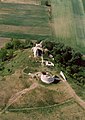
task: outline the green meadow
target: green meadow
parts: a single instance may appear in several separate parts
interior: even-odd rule
[[[69,45],[75,49],[80,51],[84,53],[85,53],[85,12],[84,10],[85,4],[84,0],[53,0],[51,1],[52,9],[52,14],[54,25],[55,30],[54,31],[56,35],[58,41],[60,41],[66,44],[67,45]]]

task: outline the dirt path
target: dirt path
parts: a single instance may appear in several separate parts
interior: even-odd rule
[[[10,106],[14,103],[20,98],[23,97],[21,96],[32,90],[36,88],[37,86],[38,88],[38,84],[37,83],[33,83],[30,87],[23,90],[17,93],[10,98],[6,106],[2,111],[1,113],[5,112],[9,106]]]
[[[84,110],[85,108],[85,103],[75,92],[66,80],[64,83],[66,87],[66,88],[69,93],[75,100]]]

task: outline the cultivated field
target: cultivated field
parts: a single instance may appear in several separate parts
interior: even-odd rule
[[[0,3],[0,37],[16,38],[33,39],[42,40],[47,38],[50,39],[51,37],[51,30],[49,24],[49,20],[48,9],[46,7],[38,5],[28,4],[24,4],[8,3]]]
[[[85,0],[82,0],[84,9],[85,12]]]
[[[52,5],[52,13],[54,24],[54,25],[56,36],[58,39],[58,40],[63,42],[68,45],[72,46],[72,47],[77,49],[78,50],[79,50],[84,53],[85,53],[85,13],[84,8],[85,4],[84,0],[53,0],[51,1]]]
[[[27,4],[32,4],[39,5],[40,4],[40,0],[1,0],[1,2],[6,3],[12,3],[10,2],[15,3],[19,3],[22,4],[20,3],[24,4],[22,3]]]

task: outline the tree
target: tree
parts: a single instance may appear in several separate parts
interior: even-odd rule
[[[71,74],[74,74],[79,72],[79,66],[75,65],[72,65],[71,70]]]
[[[51,41],[45,41],[42,43],[44,48],[46,48],[50,51],[54,49],[53,48],[55,45],[55,43]]]
[[[64,44],[62,43],[54,43],[53,49],[53,53],[54,51],[56,56],[56,54],[61,54],[63,50]]]
[[[13,46],[13,50],[14,48],[15,50],[20,48],[21,43],[20,40],[16,39],[13,39],[12,42]]]
[[[14,52],[11,48],[8,52],[7,57],[8,55],[8,59],[11,59],[13,56],[13,52]]]
[[[82,58],[82,54],[79,52],[73,52],[71,61],[72,63],[77,65],[81,65]]]
[[[33,44],[31,40],[25,40],[24,44],[24,48],[29,48],[33,47]]]
[[[55,62],[63,64],[61,63],[63,63],[63,59],[61,55],[58,54],[55,56],[54,57]]]
[[[66,68],[66,73],[72,74],[71,73],[71,67],[69,66],[67,67]]]
[[[46,6],[51,6],[51,4],[49,0],[46,0],[45,3]]]
[[[4,48],[3,47],[0,51],[0,61],[5,61],[7,58],[7,50]]]
[[[11,40],[10,42],[6,43],[5,46],[6,49],[13,49],[13,44]]]
[[[4,69],[4,63],[2,62],[0,62],[0,71]]]

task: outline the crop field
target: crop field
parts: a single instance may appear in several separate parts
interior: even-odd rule
[[[85,11],[85,0],[82,0],[84,9]]]
[[[9,2],[16,3],[20,3],[29,4],[33,4],[37,5],[40,4],[40,0],[4,0],[1,2],[7,3],[11,3]]]
[[[65,44],[69,45],[74,48],[81,51],[81,52],[85,53],[85,14],[84,7],[85,9],[85,4],[84,0],[53,0],[51,1],[52,7],[52,14],[54,23],[55,33],[58,40],[65,43]]]
[[[49,17],[47,8],[43,6],[38,5],[24,4],[8,3],[0,3],[0,37],[17,38],[31,39],[35,39],[42,40],[47,38],[50,39],[51,35],[51,30],[49,24]]]

